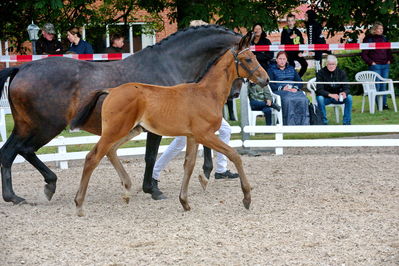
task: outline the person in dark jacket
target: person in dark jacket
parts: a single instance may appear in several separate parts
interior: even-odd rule
[[[42,35],[36,43],[36,53],[39,54],[61,54],[62,52],[62,47],[61,42],[56,39],[56,34],[55,30],[54,25],[50,23],[46,23],[42,28]]]
[[[105,52],[108,53],[123,53],[124,40],[124,36],[123,36],[119,34],[113,34],[111,38],[111,46],[106,48]]]
[[[374,50],[363,50],[361,55],[363,60],[368,64],[370,70],[378,73],[384,78],[388,78],[389,76],[390,65],[393,59],[392,54],[390,49],[378,49]],[[363,41],[365,43],[369,43],[388,42],[388,40],[383,34],[384,29],[382,22],[375,22],[370,30],[370,34],[365,37]],[[377,91],[386,91],[386,84],[376,84]],[[387,100],[387,95],[383,95],[383,109],[388,109]]]
[[[350,95],[349,84],[317,84],[317,89],[316,91],[318,107],[322,113],[323,119],[323,124],[329,124],[326,115],[326,110],[325,106],[331,104],[345,104],[344,108],[343,123],[345,125],[351,125],[352,99],[352,95]],[[316,78],[316,82],[344,82],[348,81],[346,73],[342,70],[337,67],[337,58],[333,55],[329,55],[327,58],[327,62],[325,67],[320,70],[317,74]]]
[[[283,124],[286,125],[309,125],[309,101],[306,96],[301,90],[303,84],[294,83],[290,83],[290,81],[302,81],[298,74],[292,66],[287,63],[288,60],[286,52],[280,51],[276,57],[276,64],[270,64],[267,70],[270,80],[270,86],[274,94],[280,95],[282,104]],[[283,81],[283,83],[275,83],[272,81]]]
[[[325,39],[322,31],[323,29],[322,25],[317,21],[317,16],[314,10],[307,10],[305,14],[305,23],[308,39],[308,44],[326,44],[326,40]],[[320,63],[320,67],[322,67],[322,54],[325,53],[331,53],[328,51],[315,51],[314,59]]]
[[[283,28],[283,30],[281,36],[281,44],[286,44],[290,45],[295,44],[304,44],[304,40],[302,35],[298,28],[294,25],[296,24],[295,15],[291,14],[287,14],[287,26]],[[287,51],[288,59],[289,64],[295,68],[295,61],[299,61],[298,62],[301,66],[301,68],[299,72],[299,76],[302,77],[305,73],[307,69],[308,65],[307,61],[303,58],[302,53],[302,51]]]
[[[263,26],[258,23],[253,25],[252,30],[252,31],[254,35],[254,39],[251,41],[251,45],[271,45],[271,41],[266,37],[266,33],[263,30]],[[252,53],[254,53],[258,61],[262,67],[266,70],[269,64],[270,60],[272,60],[274,55],[273,52],[269,51],[255,51]]]
[[[91,45],[87,42],[81,39],[82,37],[80,33],[78,28],[74,27],[67,31],[67,37],[71,44],[70,48],[68,50],[69,53],[82,54],[93,54],[93,49]]]

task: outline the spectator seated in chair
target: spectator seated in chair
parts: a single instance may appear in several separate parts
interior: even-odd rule
[[[309,125],[309,101],[306,96],[301,90],[303,84],[294,83],[290,83],[290,81],[302,81],[298,74],[292,66],[287,63],[287,56],[286,52],[281,51],[277,55],[275,64],[271,64],[267,70],[270,78],[270,86],[273,92],[281,97],[283,120],[283,125]],[[273,83],[273,81],[283,81],[283,83]]]
[[[345,104],[344,110],[343,121],[344,125],[351,125],[352,99],[352,95],[350,95],[349,84],[317,84],[317,88],[316,93],[318,106],[322,114],[323,118],[323,122],[326,126],[328,123],[326,112],[326,105],[333,104]],[[338,62],[336,57],[333,55],[329,55],[327,58],[327,65],[318,72],[316,78],[316,82],[347,82],[347,76],[345,72],[337,67]]]

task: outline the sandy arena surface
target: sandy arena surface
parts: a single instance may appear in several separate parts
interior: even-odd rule
[[[124,164],[133,180],[134,186],[132,198],[129,205],[122,201],[122,190],[117,175],[108,161],[104,160],[96,170],[90,182],[85,207],[86,217],[76,217],[73,200],[78,187],[83,161],[73,162],[68,170],[61,170],[50,164],[59,178],[56,194],[49,203],[45,198],[43,192],[44,181],[38,172],[26,163],[13,166],[14,189],[17,194],[37,204],[16,206],[0,201],[0,265],[399,265],[399,150],[395,148],[319,148],[315,149],[285,149],[285,156],[275,156],[267,152],[258,157],[243,156],[244,167],[253,187],[251,208],[247,211],[242,204],[243,195],[238,180],[212,180],[204,193],[197,179],[203,159],[198,159],[189,191],[190,212],[184,212],[178,200],[181,181],[183,156],[176,158],[162,174],[161,188],[169,199],[162,201],[155,201],[141,191],[141,182],[144,169],[143,158],[123,158]]]

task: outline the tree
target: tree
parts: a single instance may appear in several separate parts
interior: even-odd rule
[[[373,0],[369,1],[325,0],[312,0],[311,3],[312,8],[320,15],[322,20],[324,20],[329,31],[329,35],[333,36],[338,31],[344,32],[344,36],[351,39],[353,41],[357,41],[359,35],[367,30],[368,26],[372,24],[376,21],[382,22],[385,27],[385,34],[389,37],[391,41],[398,40],[399,29],[397,27],[399,24],[399,5],[397,0]]]
[[[250,29],[255,22],[262,23],[266,31],[278,30],[277,19],[282,17],[304,3],[310,3],[311,7],[319,14],[329,31],[329,35],[334,35],[337,31],[345,32],[345,36],[355,41],[361,32],[365,31],[369,25],[378,19],[385,25],[386,33],[391,40],[398,40],[399,9],[398,0],[382,0],[360,1],[336,0],[277,0],[273,1],[267,0],[173,0],[105,0],[101,1],[91,0],[19,0],[0,1],[0,40],[9,39],[18,51],[23,52],[22,43],[28,39],[26,27],[33,21],[40,26],[47,22],[52,22],[60,33],[64,33],[71,26],[82,26],[86,24],[93,26],[101,26],[113,24],[122,20],[126,25],[136,19],[137,10],[146,9],[150,15],[145,19],[151,22],[154,30],[161,30],[164,22],[158,13],[166,11],[171,21],[177,22],[180,29],[188,26],[191,20],[198,19],[219,24],[234,29],[246,28]]]

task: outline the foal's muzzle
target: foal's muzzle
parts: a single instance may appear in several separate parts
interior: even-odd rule
[[[264,87],[268,85],[269,83],[269,78],[265,79],[259,78],[257,78],[257,83],[256,81],[257,85],[261,86],[259,87]]]

